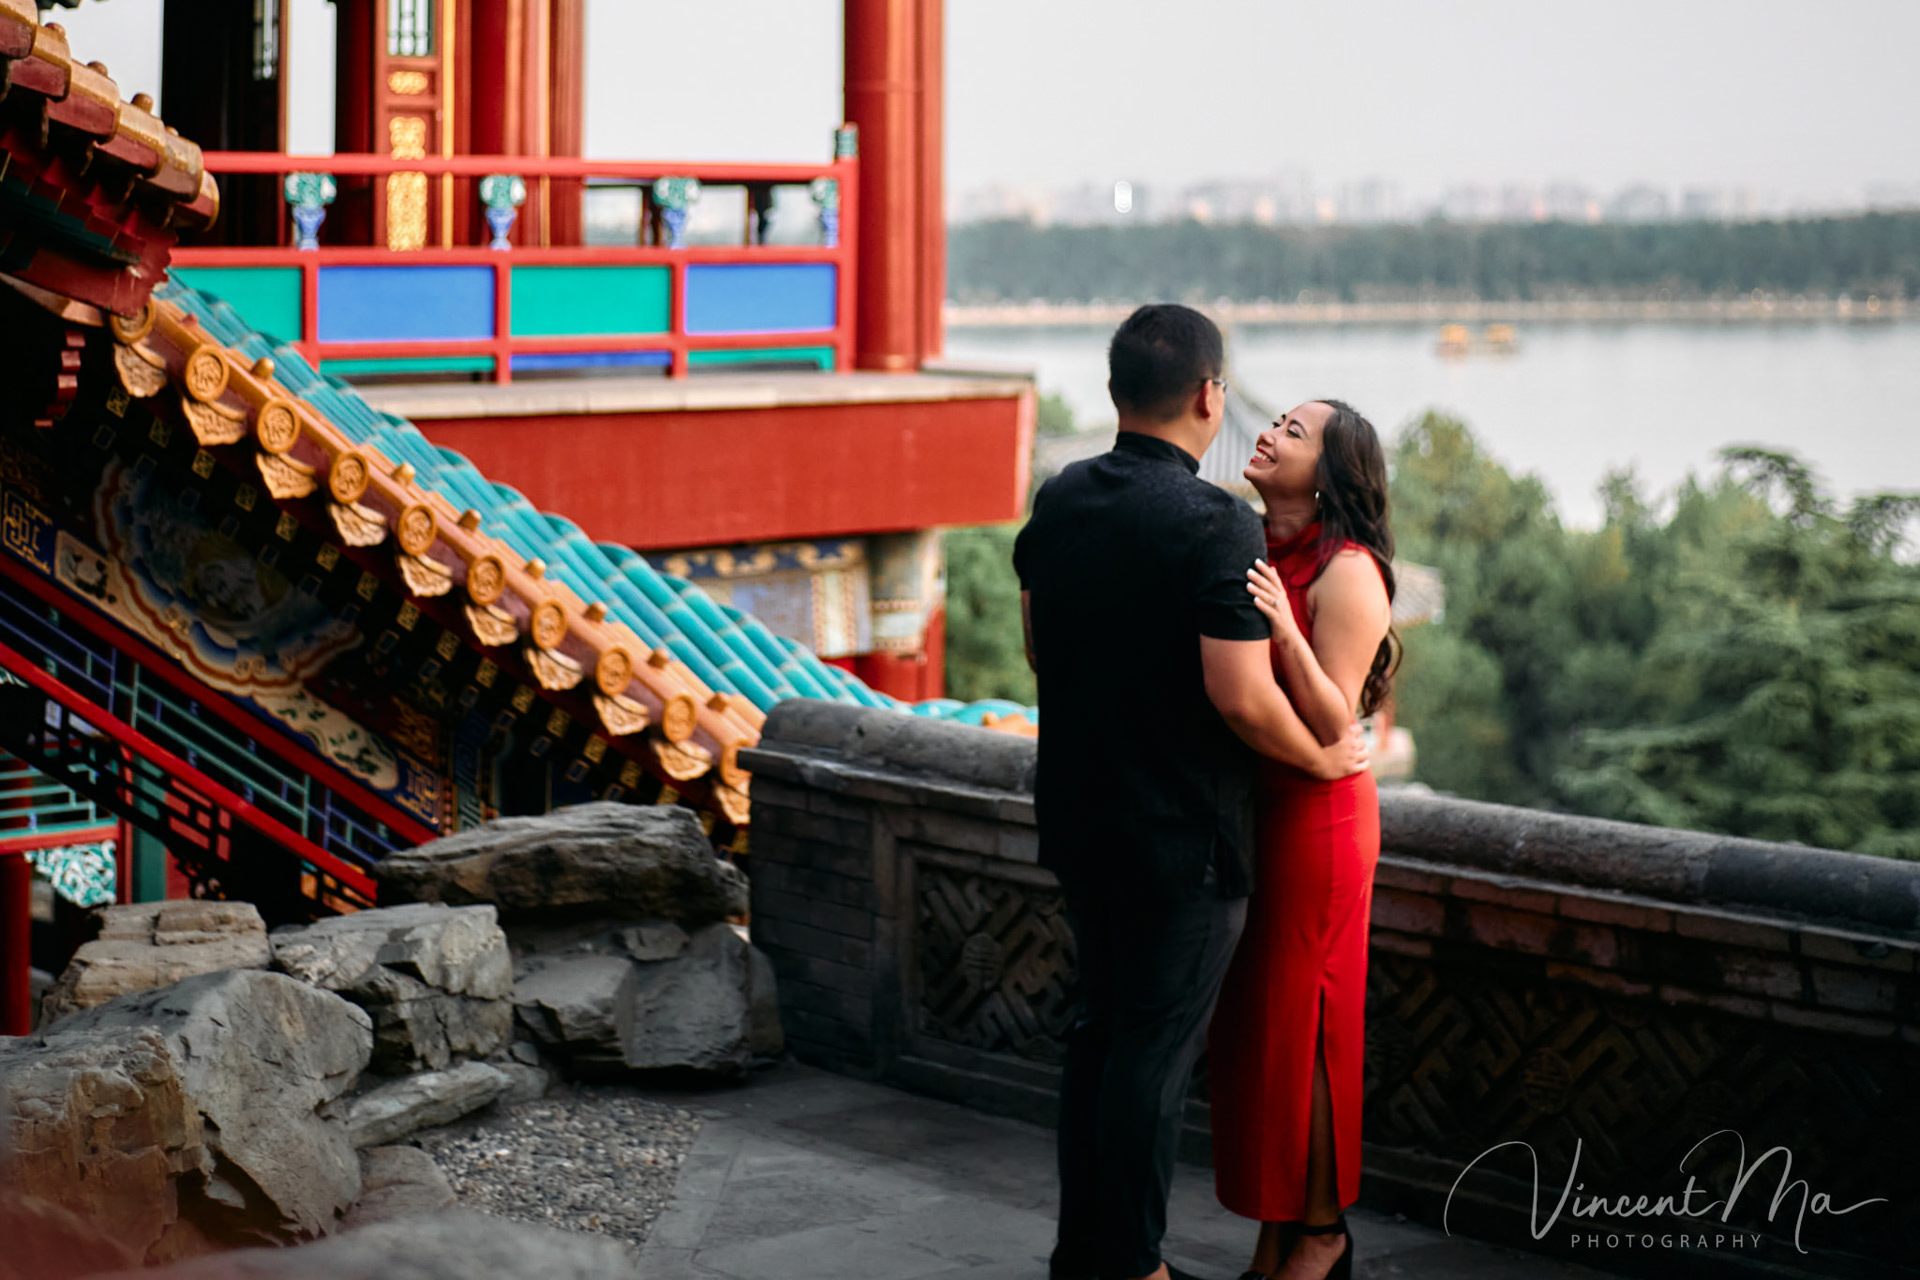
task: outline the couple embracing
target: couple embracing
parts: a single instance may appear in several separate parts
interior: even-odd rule
[[[1159,1254],[1189,1079],[1203,1044],[1208,1048],[1217,1192],[1226,1208],[1262,1223],[1248,1276],[1308,1280],[1350,1272],[1352,1251],[1341,1210],[1358,1198],[1365,966],[1372,880],[1379,849],[1378,802],[1357,720],[1386,696],[1392,658],[1389,624],[1393,584],[1384,456],[1372,426],[1340,401],[1305,402],[1263,432],[1244,474],[1264,499],[1266,518],[1196,474],[1226,412],[1222,336],[1209,319],[1183,306],[1139,308],[1112,337],[1109,385],[1121,428],[1111,452],[1069,467],[1042,488],[1013,553],[1045,721],[1035,785],[1041,861],[1059,877],[1076,940],[1081,1002],[1061,1081],[1059,1234],[1050,1269],[1055,1280],[1180,1280]]]

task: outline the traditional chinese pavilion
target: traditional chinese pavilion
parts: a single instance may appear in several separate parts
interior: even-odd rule
[[[750,780],[734,759],[781,697],[822,697],[1032,728],[1014,709],[941,702],[938,526],[1015,518],[1024,499],[1034,400],[1028,383],[934,371],[942,293],[939,0],[847,0],[847,124],[821,165],[683,165],[579,160],[582,0],[339,0],[339,155],[284,155],[286,18],[270,0],[168,6],[161,121],[21,0],[0,3],[0,659],[0,929],[0,1032],[23,1030],[28,858],[73,898],[232,893],[285,920],[370,901],[369,865],[386,851],[486,819],[597,797],[695,807],[722,851],[744,852]],[[746,213],[734,244],[695,243],[689,211],[731,189]],[[589,244],[584,214],[608,189],[638,209],[629,242]]]

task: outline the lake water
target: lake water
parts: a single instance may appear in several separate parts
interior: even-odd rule
[[[1652,492],[1667,491],[1689,472],[1712,474],[1718,448],[1738,442],[1793,452],[1813,464],[1835,494],[1920,489],[1920,322],[1698,327],[1541,325],[1521,330],[1516,355],[1445,358],[1436,353],[1436,329],[1351,328],[1311,330],[1242,327],[1229,336],[1229,377],[1252,397],[1277,411],[1318,395],[1347,399],[1388,435],[1430,406],[1461,416],[1503,465],[1538,474],[1553,491],[1568,522],[1591,526],[1601,519],[1596,487],[1608,469],[1632,464]],[[1063,394],[1082,425],[1111,424],[1114,414],[1105,390],[1104,330],[954,328],[947,333],[947,358],[1024,365],[1036,370],[1041,391]]]

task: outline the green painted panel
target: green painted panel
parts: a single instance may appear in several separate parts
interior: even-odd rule
[[[835,350],[829,346],[733,349],[688,352],[689,366],[716,366],[778,362],[782,363],[811,362],[822,371],[833,371],[835,362]]]
[[[670,268],[662,266],[518,266],[511,271],[512,333],[516,336],[563,336],[652,334],[670,330]]]
[[[301,338],[300,269],[296,267],[175,267],[170,270],[170,278],[229,303],[249,326],[279,342],[298,342]]]
[[[153,902],[166,900],[169,851],[158,838],[142,831],[134,831],[130,840],[133,878],[133,901],[138,902]]]
[[[362,374],[447,372],[493,372],[494,362],[492,356],[447,356],[442,357],[380,358],[323,360],[321,366],[322,373],[339,376]]]

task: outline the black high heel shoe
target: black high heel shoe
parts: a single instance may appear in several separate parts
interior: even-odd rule
[[[1300,1224],[1296,1223],[1279,1223],[1281,1238],[1278,1250],[1280,1267],[1284,1268],[1285,1262],[1296,1242]],[[1241,1274],[1238,1280],[1274,1280],[1273,1275],[1250,1268]]]
[[[1339,1235],[1345,1237],[1345,1246],[1328,1272],[1325,1280],[1350,1280],[1352,1270],[1353,1242],[1343,1213],[1333,1223],[1314,1225],[1303,1224],[1296,1228],[1296,1236]]]

